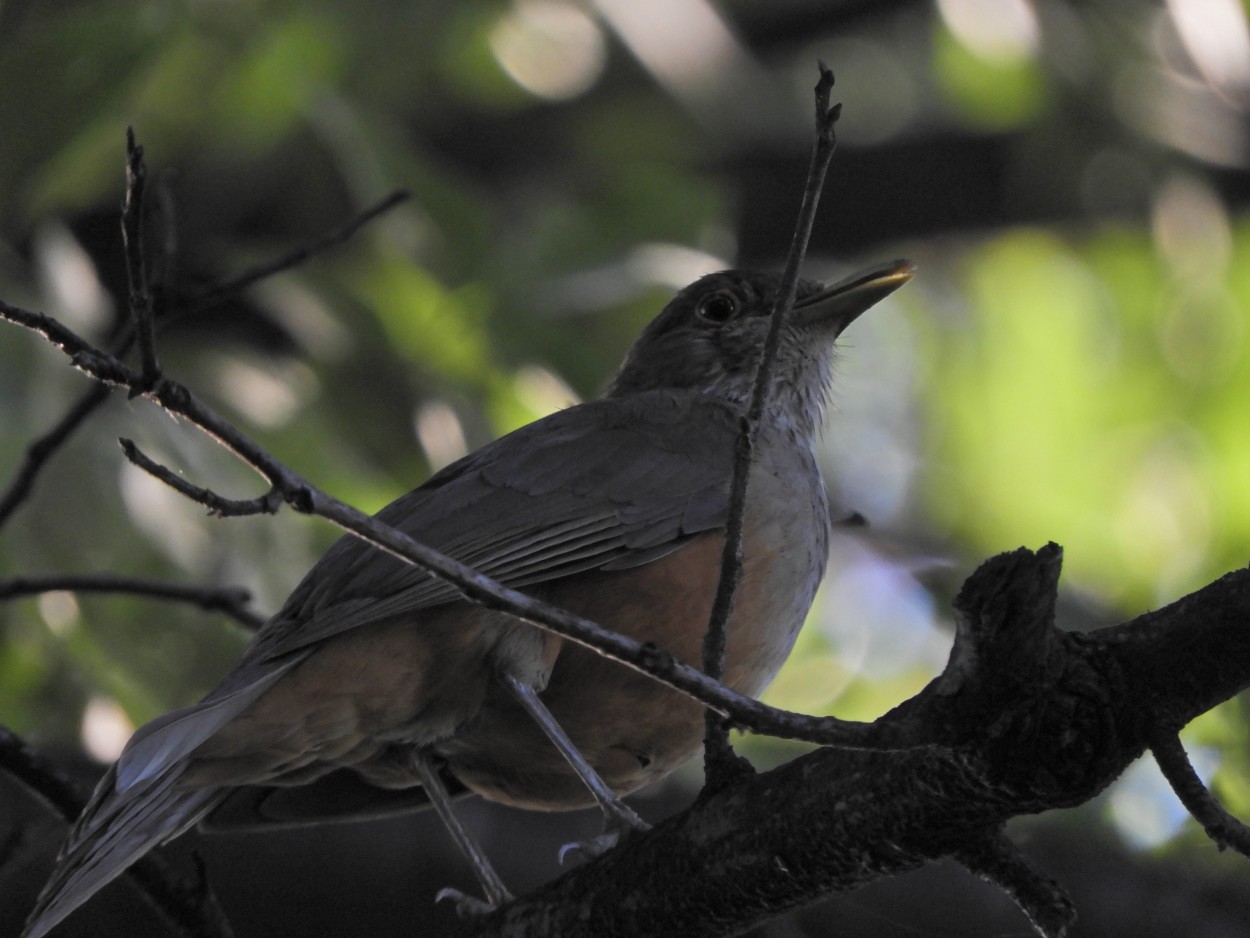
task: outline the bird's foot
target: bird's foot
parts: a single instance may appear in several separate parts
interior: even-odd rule
[[[501,896],[496,897],[493,901],[479,898],[462,892],[452,887],[444,887],[435,895],[435,902],[452,901],[459,917],[463,919],[471,919],[480,918],[494,912],[503,904],[511,900],[512,896],[505,891]]]
[[[604,833],[592,838],[582,841],[576,841],[564,844],[560,849],[558,855],[559,863],[563,865],[567,857],[573,854],[580,854],[589,860],[597,858],[616,846],[620,839],[620,833],[604,831]]]
[[[612,849],[625,837],[635,832],[650,830],[650,825],[639,817],[635,812],[621,801],[615,806],[621,810],[610,813],[605,812],[605,824],[603,833],[587,840],[571,842],[562,846],[557,857],[562,865],[570,854],[579,853],[590,859],[595,859]]]

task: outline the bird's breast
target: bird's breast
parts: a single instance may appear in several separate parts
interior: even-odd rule
[[[744,528],[743,575],[728,629],[724,681],[737,690],[755,696],[772,680],[788,655],[809,608],[824,569],[828,546],[828,513],[816,466],[761,460],[751,477]],[[703,708],[690,699],[633,670],[567,641],[561,647],[542,699],[566,733],[609,784],[624,794],[661,778],[699,751],[703,733]],[[534,588],[535,595],[642,642],[651,642],[696,667],[700,666],[703,640],[719,578],[724,532],[712,531],[697,536],[665,557],[635,568],[584,573]],[[501,693],[484,707],[477,719],[439,747],[463,782],[488,797],[532,808],[574,808],[590,802],[584,788],[530,718]]]

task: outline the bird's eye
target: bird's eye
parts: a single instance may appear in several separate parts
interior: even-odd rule
[[[699,301],[695,310],[697,316],[705,321],[715,324],[721,324],[733,318],[739,310],[739,301],[736,295],[726,290],[721,290],[703,297]]]

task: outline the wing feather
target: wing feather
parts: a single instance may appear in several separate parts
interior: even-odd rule
[[[520,587],[598,568],[622,569],[658,559],[698,533],[723,526],[739,415],[722,403],[693,392],[658,391],[622,399],[603,399],[565,410],[512,433],[457,462],[379,512],[379,519],[509,586]],[[261,643],[266,657],[283,655],[354,628],[459,599],[455,587],[349,536],[338,541],[312,570],[266,629]]]

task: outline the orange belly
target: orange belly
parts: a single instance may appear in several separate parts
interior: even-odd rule
[[[369,625],[331,638],[193,753],[180,785],[303,784],[347,766],[374,784],[392,788],[420,784],[402,751],[411,746],[441,754],[463,783],[488,798],[535,809],[568,810],[592,804],[586,789],[536,723],[522,710],[495,675],[501,669],[534,685],[560,726],[609,785],[624,794],[662,778],[698,752],[703,740],[703,707],[627,667],[505,615],[466,603],[452,603],[399,619]],[[583,573],[529,589],[534,595],[643,642],[651,642],[697,667],[717,582],[723,534],[709,531],[664,557],[633,569]],[[766,686],[789,654],[824,567],[824,539],[793,536],[796,522],[824,522],[801,514],[748,525],[743,576],[727,638],[725,683],[753,696]]]
[[[665,776],[700,751],[704,731],[703,708],[687,697],[580,646],[564,642],[541,698],[559,724],[608,784],[624,795]],[[643,642],[652,642],[698,668],[703,638],[715,591],[723,536],[709,532],[662,559],[632,570],[583,574],[534,591],[536,595]],[[485,797],[533,809],[564,810],[592,805],[589,794],[539,727],[501,690],[489,694],[479,715],[437,748],[460,780]],[[768,684],[790,651],[820,575],[811,557],[794,557],[760,544],[744,544],[748,560],[728,634],[725,681],[735,689],[754,696]]]

